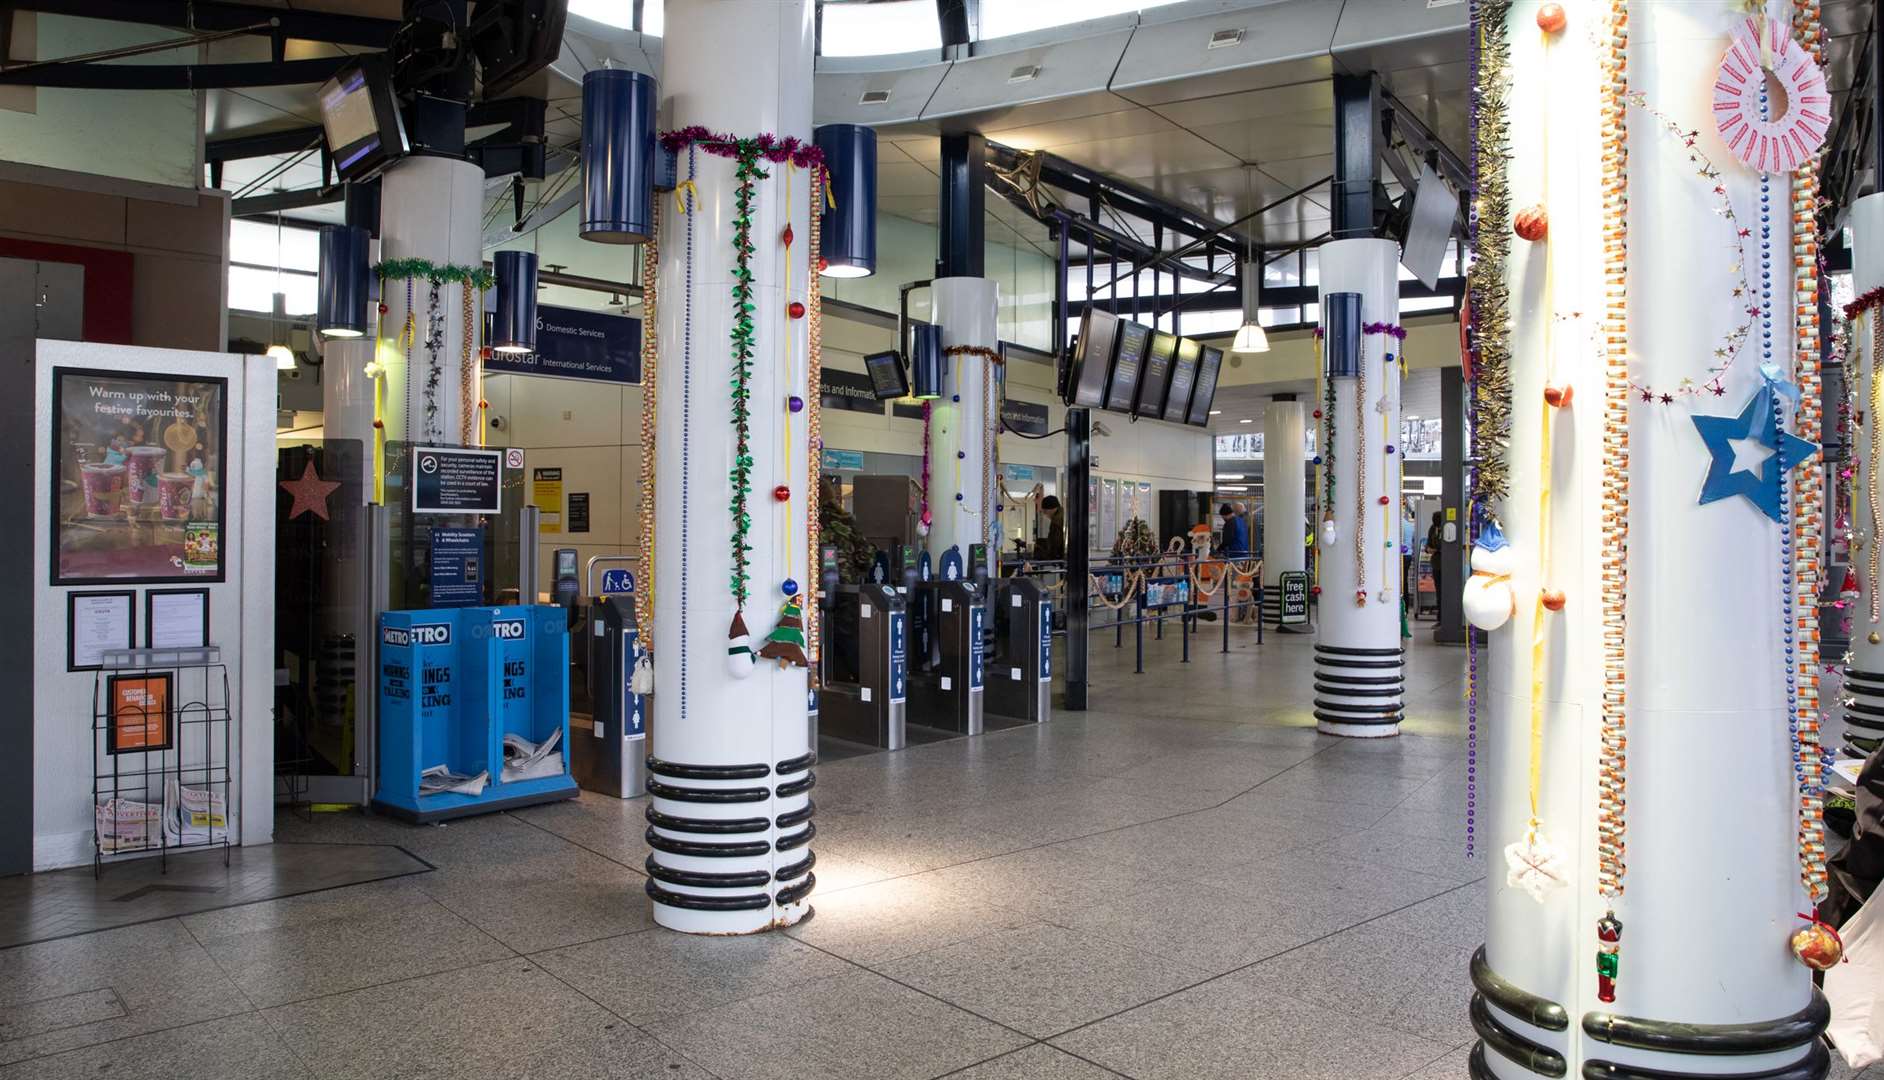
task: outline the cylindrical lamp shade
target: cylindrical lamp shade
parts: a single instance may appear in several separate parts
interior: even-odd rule
[[[526,353],[535,352],[537,340],[537,308],[538,258],[534,253],[515,250],[501,250],[493,254],[496,308],[493,314],[490,346],[495,352]]]
[[[876,259],[877,148],[876,131],[863,125],[831,124],[815,128],[814,141],[821,151],[830,176],[832,203],[824,210],[821,240],[822,272],[830,277],[859,277],[873,275]]]
[[[594,69],[584,75],[582,122],[582,213],[579,232],[584,239],[608,243],[642,243],[652,233],[653,191],[656,169],[656,120],[657,88],[655,80],[646,74],[622,69]]]
[[[1355,292],[1336,292],[1327,294],[1323,301],[1322,320],[1324,339],[1326,372],[1329,377],[1357,377],[1360,373],[1360,358],[1362,338],[1361,304],[1362,294]]]
[[[370,299],[369,234],[365,228],[349,226],[326,226],[319,231],[317,325],[322,336],[338,338],[362,337],[369,330],[368,309]]]
[[[938,399],[942,394],[944,357],[941,326],[928,323],[918,323],[913,326],[911,365],[912,395],[919,399]]]

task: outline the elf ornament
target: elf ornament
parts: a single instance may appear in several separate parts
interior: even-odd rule
[[[760,658],[778,660],[783,665],[809,666],[804,650],[805,641],[801,597],[795,594],[787,597],[782,606],[778,623],[767,636],[766,643],[757,654]]]
[[[1516,613],[1516,595],[1510,583],[1516,556],[1497,524],[1492,522],[1483,529],[1471,555],[1472,574],[1463,588],[1463,609],[1466,619],[1475,627],[1489,631],[1503,626]]]
[[[742,679],[748,677],[754,671],[756,663],[751,645],[751,638],[747,627],[743,620],[743,612],[735,611],[729,628],[727,656],[727,670],[732,677]]]

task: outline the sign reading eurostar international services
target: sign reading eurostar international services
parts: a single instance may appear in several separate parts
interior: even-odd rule
[[[551,376],[626,384],[640,382],[641,320],[603,312],[539,305],[537,323],[537,350],[533,353],[493,353],[482,362],[485,372]]]
[[[1281,592],[1281,606],[1280,623],[1284,625],[1306,623],[1308,619],[1308,574],[1303,571],[1284,571],[1278,579]]]
[[[413,450],[413,511],[422,514],[500,514],[502,451],[437,447],[418,447]]]

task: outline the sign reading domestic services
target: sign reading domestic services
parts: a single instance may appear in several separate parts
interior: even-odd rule
[[[533,353],[492,353],[482,364],[487,373],[541,375],[625,384],[640,382],[641,320],[604,312],[539,305],[537,321],[537,350]]]

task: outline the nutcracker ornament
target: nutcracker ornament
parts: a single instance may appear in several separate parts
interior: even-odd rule
[[[1607,912],[1597,923],[1598,950],[1596,956],[1596,968],[1598,979],[1598,997],[1601,1002],[1613,1004],[1616,1000],[1616,982],[1619,972],[1619,954],[1622,923],[1614,917],[1613,912]]]

